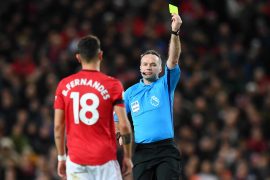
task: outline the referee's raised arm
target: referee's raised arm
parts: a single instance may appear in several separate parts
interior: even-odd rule
[[[179,15],[177,14],[172,14],[171,32],[171,37],[169,47],[168,58],[167,62],[167,66],[169,69],[173,69],[178,63],[181,51],[181,48],[179,35],[180,29],[182,22],[182,21]]]

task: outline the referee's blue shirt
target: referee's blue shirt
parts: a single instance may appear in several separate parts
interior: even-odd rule
[[[173,112],[174,92],[178,82],[180,78],[180,69],[178,65],[172,69],[168,69],[165,65],[165,71],[164,75],[154,82],[148,85],[144,84],[143,80],[141,78],[140,82],[130,87],[125,91],[124,95],[124,99],[127,113],[131,113],[134,129],[135,143],[149,143],[157,141],[174,137],[173,118]],[[118,121],[117,116],[115,116],[115,121]]]

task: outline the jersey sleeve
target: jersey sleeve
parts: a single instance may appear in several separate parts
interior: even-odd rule
[[[128,93],[129,91],[128,90],[124,92],[124,96],[123,97],[124,103],[126,110],[127,115],[129,112],[130,114],[129,102],[128,97]],[[114,115],[114,121],[117,122],[118,122],[118,118],[115,112]]]
[[[112,98],[111,96],[113,104],[113,105],[122,106],[124,107],[124,103],[123,96],[124,90],[122,85],[120,81],[115,81],[115,82],[112,89]]]
[[[64,98],[63,94],[62,93],[62,83],[63,85],[62,80],[58,85],[56,90],[54,104],[54,109],[60,109],[64,110],[65,109]]]
[[[176,65],[173,69],[169,69],[166,64],[165,67],[165,80],[167,83],[171,92],[173,92],[175,89],[180,78],[180,75],[181,71],[179,65]]]

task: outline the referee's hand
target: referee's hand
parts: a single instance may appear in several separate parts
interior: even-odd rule
[[[179,31],[182,24],[182,20],[180,16],[177,14],[172,14],[172,19],[171,17],[172,22],[171,25],[172,31]]]

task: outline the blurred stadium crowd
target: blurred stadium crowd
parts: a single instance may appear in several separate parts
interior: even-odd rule
[[[154,49],[159,51],[166,60],[168,42],[170,35],[170,17],[166,0],[149,1],[145,0],[99,0],[93,1],[73,0],[8,0],[0,3],[0,134],[0,179],[12,180],[17,179],[24,180],[39,179],[37,180],[58,179],[56,172],[56,153],[53,137],[53,105],[55,88],[60,79],[79,70],[79,66],[74,57],[78,38],[91,33],[97,35],[101,40],[104,57],[102,71],[120,79],[126,88],[140,79],[139,68],[139,59],[142,52],[147,49]],[[184,179],[197,180],[233,179],[240,180],[270,179],[270,23],[270,0],[182,0],[180,11],[183,23],[181,30],[182,53],[180,61],[180,66],[182,70],[180,82],[175,93],[175,102],[174,111],[176,140],[181,150],[184,162]]]

